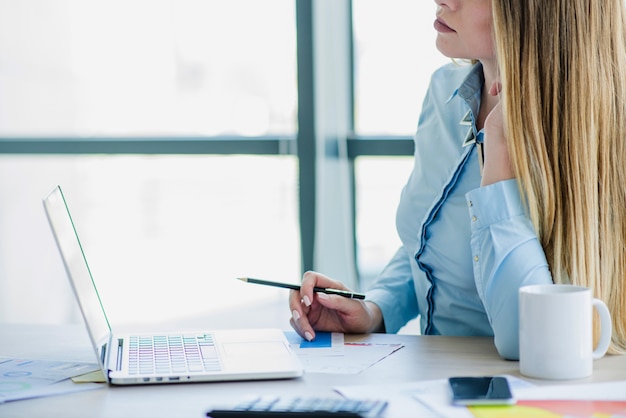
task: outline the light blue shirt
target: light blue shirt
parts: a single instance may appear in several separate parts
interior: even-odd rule
[[[501,356],[508,359],[518,359],[518,288],[525,285],[552,283],[545,255],[522,203],[516,180],[503,181],[482,188],[476,141],[482,142],[482,131],[476,131],[475,117],[478,113],[484,80],[481,65],[448,64],[434,73],[423,105],[415,138],[415,161],[413,170],[403,191],[397,211],[396,226],[402,245],[376,281],[367,292],[367,299],[377,304],[382,312],[387,333],[396,332],[410,320],[419,316],[422,335],[494,336],[495,344]]]

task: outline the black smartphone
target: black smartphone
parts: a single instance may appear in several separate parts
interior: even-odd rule
[[[495,376],[485,376],[483,377],[452,377],[448,379],[452,392],[452,403],[458,405],[510,405],[516,403],[505,377]]]

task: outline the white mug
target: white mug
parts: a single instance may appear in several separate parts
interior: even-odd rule
[[[576,379],[591,376],[593,369],[593,360],[601,358],[606,354],[611,340],[612,326],[609,310],[603,301],[592,297],[591,289],[581,286],[552,284],[554,285],[533,285],[519,288],[519,324],[520,372],[525,376],[543,379]],[[601,335],[597,347],[593,350],[593,310],[594,306],[599,314],[601,324]]]

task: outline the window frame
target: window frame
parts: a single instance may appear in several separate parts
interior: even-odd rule
[[[350,276],[350,271],[354,272],[354,277],[343,277],[348,284],[358,288],[358,273],[356,269],[355,177],[354,160],[362,156],[412,156],[413,142],[410,136],[359,136],[354,131],[354,70],[352,16],[352,0],[294,0],[296,4],[296,16],[298,100],[297,131],[294,136],[272,136],[250,137],[233,136],[163,137],[91,137],[87,138],[47,137],[0,137],[0,154],[200,154],[223,155],[241,154],[256,155],[294,155],[298,157],[299,177],[299,209],[302,271],[321,269],[320,261],[329,256],[324,241],[329,239],[319,235],[319,231],[329,216],[322,217],[318,206],[321,199],[320,174],[320,161],[332,161],[339,157],[345,158],[349,178],[346,183],[348,190],[336,204],[349,209],[351,217],[347,230],[338,232],[342,241],[350,243],[345,253],[350,256],[343,261],[346,265],[337,268],[338,274]],[[342,83],[345,109],[341,109],[343,131],[319,134],[329,126],[320,126],[319,104],[323,99],[321,92],[337,88],[335,84],[324,85],[325,81],[319,75],[319,59],[334,63],[336,54],[348,57],[338,70],[348,73]],[[324,40],[315,28],[328,27],[329,19],[334,26],[332,43]],[[333,268],[324,271],[333,276]]]

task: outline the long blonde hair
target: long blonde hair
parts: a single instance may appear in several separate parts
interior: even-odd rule
[[[529,210],[529,214],[545,252],[555,283],[571,283],[592,288],[594,295],[607,303],[614,323],[610,353],[626,353],[626,149],[626,34],[624,0],[492,0],[495,44],[503,90],[502,104],[511,161]]]

